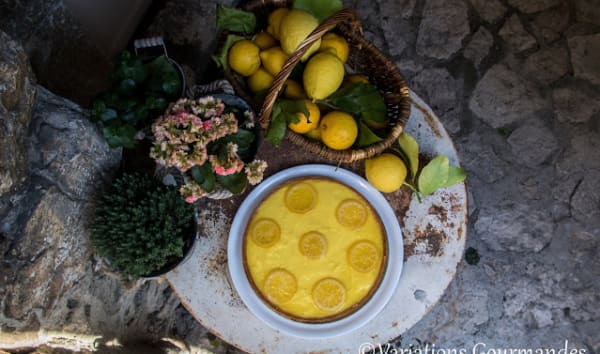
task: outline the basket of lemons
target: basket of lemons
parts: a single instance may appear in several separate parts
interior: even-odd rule
[[[336,162],[349,162],[361,160],[380,154],[394,143],[401,134],[410,114],[410,102],[408,86],[395,64],[382,52],[363,37],[361,24],[354,10],[343,8],[340,0],[315,1],[309,0],[253,0],[236,9],[218,6],[217,25],[228,35],[222,40],[220,53],[214,57],[218,64],[222,65],[226,76],[232,83],[238,95],[253,103],[259,113],[258,119],[268,141],[277,146],[284,137],[307,151]]]

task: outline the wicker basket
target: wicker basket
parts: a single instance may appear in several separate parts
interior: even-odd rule
[[[330,160],[340,162],[351,162],[375,156],[391,146],[401,134],[410,114],[410,106],[409,89],[402,75],[392,61],[371,43],[363,38],[361,25],[355,12],[349,9],[344,9],[333,15],[317,27],[299,46],[296,52],[292,54],[284,65],[281,71],[275,78],[272,86],[262,102],[254,101],[255,109],[259,112],[258,119],[262,127],[265,131],[269,125],[273,106],[281,91],[285,82],[300,59],[313,43],[317,41],[326,33],[335,27],[334,31],[345,38],[350,47],[349,57],[346,64],[355,72],[368,76],[370,82],[377,87],[382,94],[387,108],[388,128],[388,134],[382,141],[360,149],[336,150],[331,149],[320,143],[309,139],[288,129],[286,133],[286,138],[295,144],[312,153]],[[266,28],[266,20],[270,12],[276,8],[291,6],[291,0],[252,0],[241,7],[256,14],[259,28]],[[232,83],[238,94],[250,102],[255,100],[249,92],[243,80],[230,72],[226,72],[226,76]]]

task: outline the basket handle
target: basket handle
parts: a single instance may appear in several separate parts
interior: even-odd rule
[[[264,99],[262,107],[259,114],[259,122],[262,129],[266,130],[269,125],[273,106],[285,82],[298,62],[311,46],[323,36],[327,32],[338,24],[347,21],[351,21],[351,26],[362,33],[362,29],[358,20],[358,17],[355,11],[351,9],[343,9],[325,20],[305,39],[301,42],[296,50],[288,59],[283,66],[281,70],[275,78],[272,85]]]

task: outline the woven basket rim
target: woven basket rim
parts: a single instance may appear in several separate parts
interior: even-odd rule
[[[385,69],[389,71],[385,76],[392,76],[398,87],[397,92],[381,92],[382,88],[376,86],[386,101],[386,106],[391,100],[400,106],[398,116],[388,132],[387,136],[377,143],[361,148],[352,148],[344,150],[334,150],[317,141],[311,140],[303,135],[295,133],[287,128],[284,138],[312,153],[330,160],[341,162],[351,162],[361,160],[375,156],[388,148],[395,142],[402,132],[410,114],[410,104],[409,89],[404,78],[397,67],[384,53],[363,37],[362,26],[354,9],[344,8],[321,23],[299,46],[286,62],[267,93],[258,112],[258,119],[263,130],[266,131],[270,122],[272,109],[275,102],[284,86],[285,82],[300,59],[311,46],[334,27],[346,37],[350,37],[360,48],[384,63]],[[289,7],[292,2],[288,0],[255,0],[244,4],[243,9],[256,12],[269,6],[274,7]]]

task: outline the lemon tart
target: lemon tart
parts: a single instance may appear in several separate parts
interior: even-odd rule
[[[253,289],[266,304],[279,313],[296,321],[314,323],[333,321],[351,314],[367,302],[380,284],[387,261],[387,239],[379,216],[365,198],[352,188],[333,179],[322,177],[304,177],[289,181],[276,188],[260,202],[251,215],[246,227],[243,239],[244,270]]]

